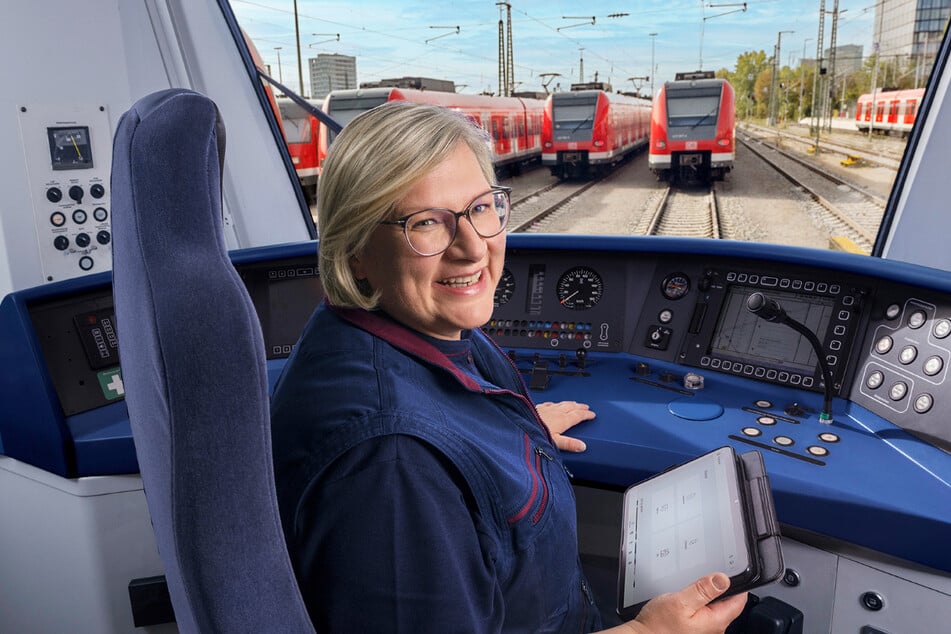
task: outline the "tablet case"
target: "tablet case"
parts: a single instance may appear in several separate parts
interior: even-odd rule
[[[743,493],[743,516],[747,526],[750,560],[752,574],[747,581],[736,586],[731,586],[723,596],[737,594],[776,581],[784,572],[785,568],[782,550],[779,524],[777,519],[770,485],[762,455],[759,451],[754,450],[741,454],[733,452],[738,477]],[[622,605],[623,566],[620,566],[618,576],[618,612],[624,616],[633,618],[637,611]],[[668,472],[677,468],[673,466]]]
[[[737,455],[739,472],[746,484],[747,496],[745,514],[748,519],[751,542],[751,552],[757,565],[756,574],[744,587],[730,588],[729,593],[733,594],[769,583],[779,578],[785,569],[781,544],[780,530],[776,515],[770,484],[761,452],[755,450]]]

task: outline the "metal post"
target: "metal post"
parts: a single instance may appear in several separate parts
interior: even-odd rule
[[[301,95],[305,95],[303,80],[301,48],[300,43],[300,36],[298,15],[297,0],[294,0],[294,11],[295,29],[296,41],[297,63],[299,86],[299,92]]]
[[[651,66],[649,74],[651,97],[652,99],[654,95],[654,78],[656,73],[655,66],[655,44],[658,33],[648,33],[651,40]]]
[[[802,120],[803,116],[804,81],[804,65],[803,61],[805,56],[806,46],[807,42],[813,38],[805,38],[803,44],[803,50],[802,55],[800,58],[800,87],[798,111],[797,123]]]
[[[810,121],[816,136],[814,147],[814,153],[818,155],[819,151],[820,131],[819,120],[816,113],[818,89],[821,83],[819,78],[822,66],[822,49],[824,38],[824,34],[825,0],[820,0],[819,21],[817,40],[816,66],[815,70]]]
[[[283,84],[282,70],[281,67],[280,50],[283,48],[279,46],[274,48],[277,52],[278,65],[278,69],[279,81]]]

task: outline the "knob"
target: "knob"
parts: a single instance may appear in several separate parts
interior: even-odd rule
[[[683,382],[685,389],[698,390],[704,388],[704,377],[697,373],[689,372],[684,375]]]
[[[83,248],[87,247],[91,243],[91,239],[89,235],[85,233],[80,233],[75,236],[75,241],[78,247]]]
[[[68,193],[69,197],[77,203],[81,203],[84,195],[84,191],[82,187],[77,185],[74,185],[69,188]]]
[[[55,203],[59,202],[62,198],[62,191],[57,187],[52,187],[46,190],[46,196],[49,201]]]
[[[872,591],[868,591],[861,595],[861,602],[864,607],[871,611],[880,611],[884,606],[884,599],[879,593]]]
[[[782,580],[784,584],[791,587],[795,587],[799,585],[801,581],[799,573],[795,569],[787,568],[784,573]]]
[[[97,199],[102,198],[105,192],[103,185],[97,183],[90,186],[90,193],[92,197]]]
[[[636,366],[635,371],[638,376],[646,376],[650,374],[650,367],[648,363],[644,362],[639,362]]]

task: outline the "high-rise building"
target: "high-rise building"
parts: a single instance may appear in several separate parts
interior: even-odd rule
[[[316,58],[309,58],[309,68],[311,91],[311,97],[315,99],[321,99],[333,90],[352,89],[357,88],[356,69],[356,57],[339,54],[318,54]]]
[[[913,62],[920,68],[930,69],[934,62],[945,30],[951,15],[951,0],[883,0],[876,5],[874,37],[878,50],[873,49],[872,54],[878,53],[883,61],[890,59]]]

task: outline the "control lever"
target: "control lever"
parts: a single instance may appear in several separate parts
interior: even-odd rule
[[[747,309],[755,315],[767,321],[782,323],[792,328],[804,336],[811,345],[817,355],[821,372],[823,376],[825,387],[823,407],[819,415],[819,422],[825,424],[832,424],[833,376],[821,343],[813,332],[803,324],[793,318],[789,317],[778,301],[767,297],[762,292],[754,292],[747,298]]]

